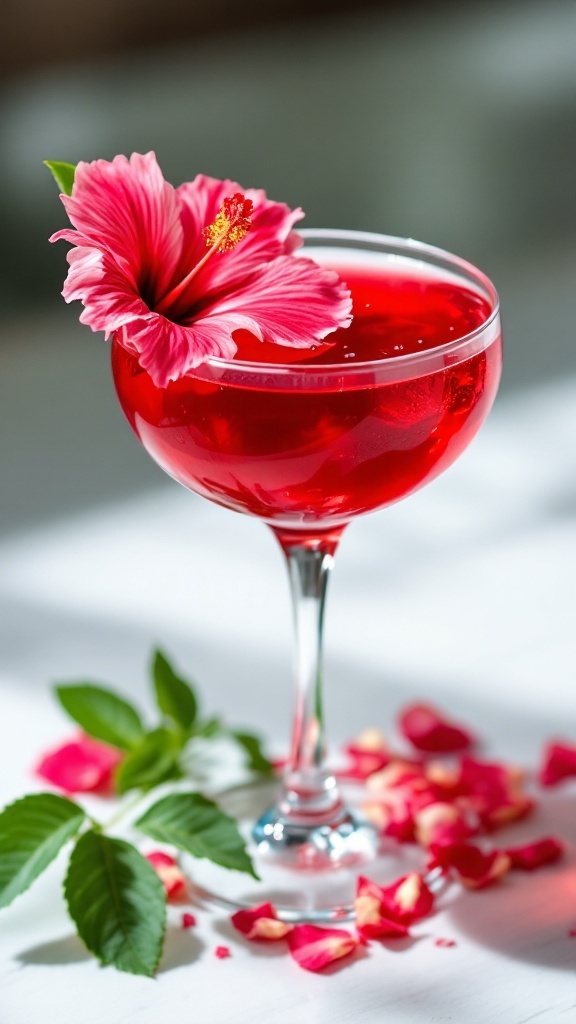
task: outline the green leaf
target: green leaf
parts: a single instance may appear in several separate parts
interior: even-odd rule
[[[152,670],[157,702],[161,711],[180,727],[185,730],[189,730],[195,721],[197,713],[197,699],[190,685],[177,675],[171,665],[161,651],[157,650],[154,655]]]
[[[265,776],[269,777],[275,773],[275,769],[263,752],[261,740],[256,736],[249,733],[238,731],[230,731],[230,735],[243,749],[247,755],[246,760],[246,766],[251,770]]]
[[[224,814],[216,804],[198,793],[179,793],[164,797],[147,810],[136,823],[136,827],[153,839],[172,845],[199,858],[206,858],[224,867],[248,873],[258,879],[246,850],[244,841],[234,820]]]
[[[123,750],[128,750],[137,745],[145,733],[139,714],[133,706],[110,690],[93,684],[57,685],[56,690],[59,701],[67,712],[83,729],[87,734]]]
[[[55,858],[65,843],[77,834],[85,818],[84,811],[76,804],[62,797],[51,794],[35,794],[23,798],[10,805],[0,815],[0,907],[8,906],[16,896],[25,891]]]
[[[118,792],[122,794],[134,788],[149,789],[165,781],[181,778],[183,774],[178,763],[182,748],[182,741],[176,734],[165,728],[160,728],[145,735],[141,741],[121,762],[115,774],[115,782]]]
[[[85,945],[105,965],[112,964],[119,970],[152,977],[159,962],[164,940],[166,916],[166,900],[163,886],[151,865],[130,843],[89,830],[80,838],[72,854],[65,884],[65,894],[70,914]]]
[[[72,192],[72,188],[74,181],[76,167],[72,164],[64,162],[44,160],[44,163],[49,169],[53,175],[62,193],[70,196]]]
[[[196,722],[192,731],[194,737],[198,737],[206,739],[210,739],[216,735],[222,735],[222,727],[220,719],[214,716],[202,722]]]

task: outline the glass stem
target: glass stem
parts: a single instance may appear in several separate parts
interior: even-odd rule
[[[280,804],[281,812],[297,824],[330,822],[341,811],[341,803],[334,775],[325,769],[325,746],[322,683],[322,640],[325,594],[338,540],[333,534],[326,538],[294,542],[293,537],[286,537],[277,532],[287,561],[292,598],[295,634],[295,669],[296,701],[290,758],[285,773],[285,789]]]

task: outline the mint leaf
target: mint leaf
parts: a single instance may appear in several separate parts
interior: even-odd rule
[[[163,782],[183,777],[178,762],[182,749],[182,742],[173,732],[164,728],[160,728],[145,735],[139,744],[130,751],[120,764],[115,775],[115,782],[118,793],[122,794],[134,788],[149,789]]]
[[[161,711],[180,727],[185,730],[189,730],[195,721],[197,713],[197,699],[190,685],[178,676],[161,651],[157,650],[154,655],[152,670],[157,702]]]
[[[65,894],[70,914],[85,945],[105,965],[112,964],[122,971],[149,976],[153,975],[160,959],[164,940],[166,913],[166,901],[163,885],[149,862],[129,843],[90,830],[80,838],[72,854],[65,884]]]
[[[53,175],[62,193],[66,194],[67,196],[71,196],[74,180],[76,167],[72,164],[64,162],[44,160],[44,163],[49,169]]]
[[[248,873],[258,879],[246,850],[244,841],[233,819],[224,814],[216,804],[198,793],[179,793],[164,797],[147,810],[136,823],[136,828],[155,840],[172,845],[199,858],[206,858],[224,867]]]
[[[65,843],[77,834],[85,818],[84,811],[76,804],[62,797],[51,794],[37,794],[24,797],[7,807],[0,815],[0,907],[8,906],[16,896],[25,891],[55,858]]]
[[[123,750],[128,750],[136,745],[143,737],[144,731],[140,716],[133,706],[110,690],[93,684],[57,685],[56,692],[60,703],[67,712],[83,729],[87,734]]]
[[[230,736],[242,747],[246,754],[246,766],[251,770],[267,777],[273,775],[275,771],[273,766],[264,753],[262,747],[262,741],[256,736],[252,734],[240,731],[230,731]]]

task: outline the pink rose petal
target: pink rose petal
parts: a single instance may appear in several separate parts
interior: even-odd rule
[[[123,754],[115,748],[82,734],[77,740],[67,743],[44,756],[36,767],[35,773],[66,793],[98,792],[108,795],[112,790],[113,772],[122,760]]]
[[[253,908],[240,910],[234,913],[231,917],[232,925],[247,938],[251,940],[270,940],[275,941],[283,938],[292,930],[293,926],[278,919],[275,907],[271,903],[267,902]]]
[[[165,889],[167,899],[170,901],[177,901],[187,897],[187,882],[185,877],[178,865],[177,861],[169,855],[160,851],[155,851],[145,855],[147,859],[155,870],[163,884]]]
[[[344,929],[335,929],[303,924],[294,926],[293,930],[288,934],[287,939],[290,953],[293,958],[302,968],[314,972],[319,971],[334,962],[352,954],[359,944],[359,939]]]
[[[515,847],[506,848],[504,852],[509,858],[513,869],[528,871],[532,871],[556,861],[564,854],[565,846],[561,841],[553,837],[545,837],[534,842]]]
[[[215,957],[219,959],[226,959],[231,957],[231,951],[228,946],[223,945],[219,945],[215,948],[214,953]]]
[[[421,703],[416,703],[404,709],[399,717],[399,724],[400,730],[405,737],[417,750],[428,753],[446,753],[464,750],[470,747],[475,741],[473,734],[467,729],[460,725],[451,721],[432,705]]]

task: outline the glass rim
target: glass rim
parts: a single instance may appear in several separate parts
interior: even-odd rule
[[[499,331],[493,329],[499,325],[500,303],[496,289],[488,276],[467,260],[439,247],[410,238],[348,229],[304,228],[297,232],[305,242],[339,242],[344,249],[346,242],[354,243],[359,252],[362,244],[366,245],[366,251],[379,252],[399,250],[390,254],[416,259],[420,256],[421,262],[436,265],[440,263],[466,276],[482,288],[491,302],[492,310],[486,320],[472,331],[454,340],[434,348],[385,359],[335,363],[257,362],[210,356],[194,370],[194,375],[201,375],[201,367],[209,367],[218,372],[273,376],[327,377],[333,374],[353,377],[377,369],[381,374],[385,367],[390,369],[392,378],[401,379],[414,366],[418,366],[418,375],[431,372],[437,364],[447,358],[447,364],[453,365],[468,356],[460,354],[471,347],[473,351],[481,351],[499,337]],[[486,334],[489,339],[484,345],[474,345]],[[300,247],[296,252],[302,252],[305,247]],[[423,368],[430,363],[430,369]]]

